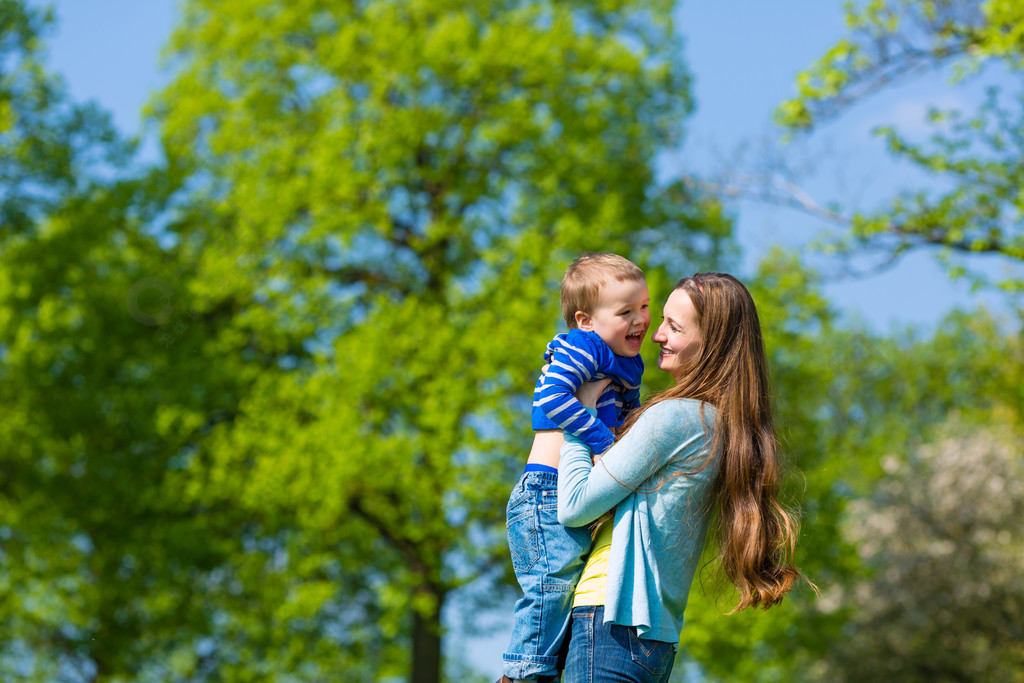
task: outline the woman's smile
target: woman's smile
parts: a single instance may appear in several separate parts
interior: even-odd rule
[[[700,351],[701,337],[696,311],[689,296],[685,291],[677,289],[669,296],[663,309],[664,319],[652,336],[652,341],[662,347],[657,362],[659,369],[678,377],[687,363]]]

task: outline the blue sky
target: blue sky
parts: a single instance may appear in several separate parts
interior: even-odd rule
[[[779,139],[770,119],[775,106],[795,93],[796,75],[846,33],[841,0],[780,0],[770,3],[741,0],[725,3],[699,2],[683,2],[676,13],[677,27],[686,40],[684,54],[693,75],[697,109],[690,122],[681,160],[684,167],[699,174],[716,173],[743,141],[756,144],[759,139]],[[1009,79],[991,69],[978,80],[952,87],[948,69],[891,87],[851,108],[843,117],[821,128],[807,143],[815,166],[801,186],[821,204],[836,198],[848,206],[865,210],[876,207],[896,190],[916,188],[929,181],[916,169],[892,159],[871,131],[878,125],[895,125],[906,134],[920,139],[926,133],[925,118],[929,105],[962,108],[970,112],[980,103],[987,83],[1011,84]],[[1006,300],[995,294],[972,294],[964,281],[952,283],[930,253],[919,252],[903,259],[895,268],[870,278],[835,280],[826,286],[827,295],[848,317],[860,319],[881,332],[907,325],[930,327],[953,307],[972,308],[980,304],[1005,313]],[[827,226],[797,212],[744,202],[732,207],[737,217],[737,232],[750,264],[771,245],[803,246]],[[972,258],[971,265],[995,277],[1005,273],[1006,264],[995,257]],[[824,272],[837,272],[835,263],[822,262]]]
[[[677,25],[685,40],[684,57],[691,70],[697,110],[688,124],[684,149],[663,159],[665,167],[706,174],[716,171],[742,142],[778,137],[770,125],[774,106],[794,92],[794,77],[844,33],[840,0],[797,0],[712,2],[692,0],[681,5],[676,13]],[[75,99],[93,99],[113,114],[116,124],[124,133],[140,133],[140,112],[147,99],[167,78],[159,69],[159,55],[177,16],[174,0],[61,0],[54,3],[59,24],[49,39],[51,67],[63,75]],[[868,131],[878,123],[897,122],[910,132],[921,126],[927,103],[972,108],[980,96],[980,87],[950,88],[946,74],[937,74],[890,90],[852,109],[846,116],[817,133],[811,143],[819,165],[809,177],[807,189],[823,200],[850,197],[863,208],[920,177],[887,157]],[[998,296],[971,294],[965,284],[951,282],[930,256],[919,254],[904,259],[896,268],[876,277],[828,284],[826,294],[846,314],[882,331],[906,325],[930,327],[951,307],[972,307],[982,303],[1002,311]],[[771,245],[805,245],[823,226],[794,212],[743,203],[732,207],[748,270]],[[496,614],[495,636],[449,640],[451,649],[467,655],[481,670],[494,673],[508,630],[506,614]],[[1002,267],[992,259],[976,263],[998,275]],[[151,143],[143,149],[152,158],[155,148]]]
[[[710,174],[726,166],[740,143],[779,137],[770,122],[774,106],[794,92],[794,77],[845,32],[840,0],[777,0],[771,3],[736,0],[727,3],[683,2],[676,11],[677,26],[685,41],[684,57],[691,70],[697,110],[688,123],[685,147],[662,161],[665,169]],[[139,134],[141,107],[168,77],[159,68],[159,55],[178,14],[174,0],[56,0],[57,27],[49,39],[51,66],[64,76],[75,99],[94,99],[112,113],[120,130]],[[817,164],[806,187],[819,202],[840,197],[866,209],[896,188],[920,178],[915,170],[892,162],[869,132],[878,123],[899,122],[905,131],[921,127],[928,102],[971,107],[981,96],[981,86],[953,89],[942,72],[893,88],[855,108],[811,138]],[[905,325],[931,326],[951,307],[972,307],[980,303],[1003,311],[999,296],[971,294],[966,284],[951,282],[929,254],[921,253],[904,258],[896,268],[871,278],[830,282],[826,294],[846,314],[882,331]],[[824,226],[795,212],[744,202],[732,206],[748,272],[771,245],[805,246]],[[1002,268],[997,259],[976,259],[977,265],[998,275]],[[143,147],[145,155],[155,155],[153,142]]]

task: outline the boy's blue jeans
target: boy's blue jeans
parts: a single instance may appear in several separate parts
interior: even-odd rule
[[[531,679],[558,675],[562,645],[568,635],[574,592],[591,546],[591,529],[563,527],[557,520],[557,472],[552,468],[529,466],[513,490],[507,508],[507,534],[514,569],[524,595],[516,604],[510,645],[503,655],[503,673],[510,678]]]

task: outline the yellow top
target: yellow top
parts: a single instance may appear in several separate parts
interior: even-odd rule
[[[573,607],[588,606],[600,606],[606,603],[607,564],[612,538],[613,520],[609,519],[601,527],[592,545],[592,549],[575,592]]]

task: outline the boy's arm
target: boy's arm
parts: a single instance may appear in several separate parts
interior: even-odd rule
[[[573,394],[596,373],[601,352],[581,336],[574,336],[571,345],[568,340],[554,349],[550,365],[545,373],[540,392],[539,403],[545,414],[556,424],[588,445],[594,453],[603,453],[612,443],[615,437],[606,425],[586,411]]]

